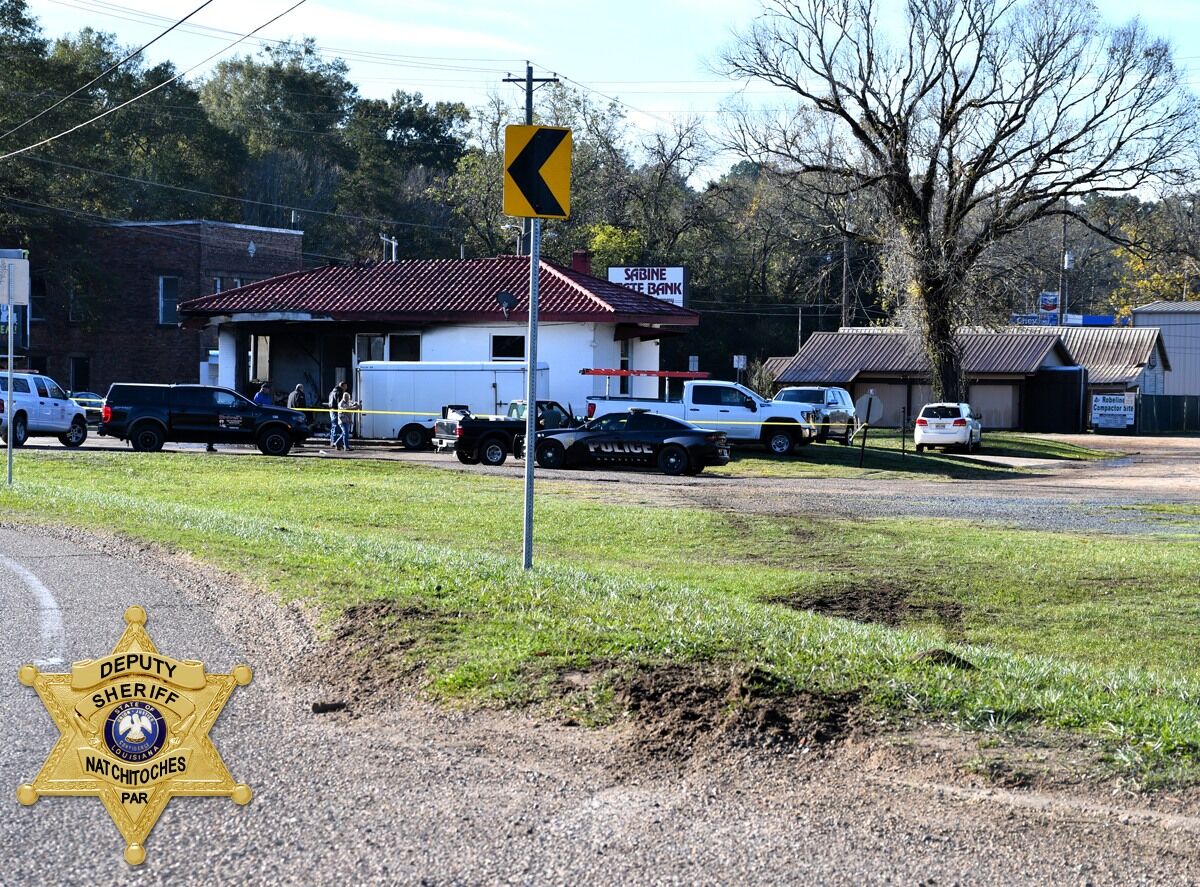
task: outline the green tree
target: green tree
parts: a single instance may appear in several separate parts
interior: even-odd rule
[[[426,104],[421,95],[397,91],[390,100],[361,100],[354,106],[343,135],[352,157],[336,193],[338,211],[349,215],[410,221],[414,224],[385,226],[400,241],[399,252],[407,256],[447,255],[456,248],[451,209],[433,197],[432,189],[450,175],[465,150],[464,130],[470,117],[464,105],[457,103]],[[381,227],[365,221],[344,226],[341,249],[356,254],[370,244],[369,254],[378,255],[376,237]]]

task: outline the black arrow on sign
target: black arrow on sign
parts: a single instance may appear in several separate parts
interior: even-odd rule
[[[563,216],[564,210],[541,175],[541,169],[566,136],[569,130],[541,128],[534,135],[506,170],[535,213],[540,216]]]

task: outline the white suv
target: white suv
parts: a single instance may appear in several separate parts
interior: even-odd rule
[[[85,410],[70,399],[65,391],[50,378],[39,374],[13,373],[12,444],[18,447],[23,446],[29,436],[56,436],[64,446],[73,448],[82,445],[88,436]],[[0,444],[9,440],[8,392],[8,373],[0,370]]]
[[[923,406],[914,425],[914,439],[917,453],[936,446],[948,449],[953,446],[964,448],[968,452],[977,451],[982,445],[981,420],[968,403],[931,403]]]

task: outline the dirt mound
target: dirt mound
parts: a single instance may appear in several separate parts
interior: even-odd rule
[[[422,666],[412,652],[416,639],[411,627],[415,622],[446,618],[420,608],[391,601],[375,601],[348,608],[339,620],[332,634],[309,660],[304,671],[325,688],[321,699],[313,699],[314,711],[330,712],[346,710],[352,713],[362,713],[366,701],[372,706],[408,697],[419,684]]]
[[[637,728],[632,743],[637,751],[657,757],[680,758],[737,747],[750,747],[785,751],[803,747],[818,747],[837,741],[851,729],[861,693],[823,694],[795,690],[791,685],[760,669],[736,670],[687,666],[663,666],[631,675],[619,689],[617,700]]]
[[[865,623],[876,623],[897,627],[907,622],[937,622],[942,626],[949,641],[963,640],[963,607],[958,601],[946,599],[924,600],[919,597],[914,601],[915,590],[883,582],[862,582],[843,586],[781,595],[770,600],[800,610],[806,610]]]

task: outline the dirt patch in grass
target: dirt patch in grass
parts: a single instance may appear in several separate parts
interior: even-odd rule
[[[361,714],[367,708],[409,698],[422,682],[423,664],[415,650],[418,640],[414,625],[434,621],[445,621],[446,617],[419,607],[390,601],[375,601],[347,608],[329,636],[310,659],[305,670],[324,690],[325,698],[313,700],[314,710],[319,706],[328,710],[344,709],[353,714]],[[427,626],[422,626],[421,633],[428,632]]]
[[[937,623],[944,629],[948,641],[961,643],[965,638],[962,603],[951,599],[915,599],[913,590],[883,581],[867,581],[842,586],[791,593],[771,598],[767,602],[780,604],[793,608],[866,623],[875,623],[898,627],[906,623]]]
[[[635,729],[630,740],[631,751],[640,756],[672,760],[725,753],[731,748],[753,748],[784,752],[801,748],[818,748],[837,742],[854,728],[861,693],[823,694],[799,690],[759,669],[723,669],[715,667],[665,665],[631,674],[617,689],[616,702]]]

